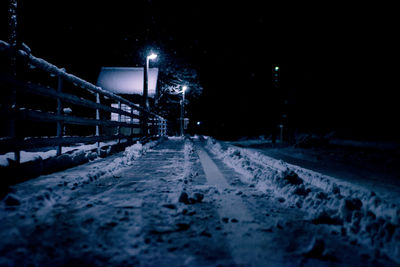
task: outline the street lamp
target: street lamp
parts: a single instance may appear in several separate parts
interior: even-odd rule
[[[158,57],[157,56],[157,55],[153,53],[152,53],[147,57],[152,60]]]
[[[152,53],[146,57],[146,62],[144,70],[144,77],[143,96],[143,106],[146,110],[149,108],[148,97],[148,77],[149,61],[157,58],[157,55],[153,53]]]
[[[184,110],[185,94],[186,89],[187,91],[187,86],[183,86],[182,89],[182,93],[181,110],[181,136],[184,136]]]
[[[146,57],[146,61],[144,69],[143,96],[142,108],[147,111],[149,110],[148,93],[148,77],[149,61],[157,58],[157,55],[153,53],[152,53]],[[143,132],[146,136],[147,132],[147,114],[144,112],[143,111],[142,118],[142,126]]]

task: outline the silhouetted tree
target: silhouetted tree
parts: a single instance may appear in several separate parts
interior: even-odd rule
[[[168,56],[163,58],[162,64],[160,64],[159,83],[159,93],[156,100],[156,108],[158,113],[166,117],[178,117],[179,112],[178,108],[182,94],[182,88],[185,84],[188,88],[184,96],[186,96],[185,105],[189,104],[191,100],[199,97],[202,93],[203,89],[199,81],[197,70],[181,59],[176,59],[171,56]]]

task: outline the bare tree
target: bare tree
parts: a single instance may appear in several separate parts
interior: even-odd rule
[[[171,56],[164,58],[160,68],[159,87],[159,93],[156,99],[156,107],[162,115],[169,117],[176,113],[176,106],[173,104],[178,104],[181,98],[183,86],[187,86],[185,105],[189,104],[190,100],[197,98],[202,94],[203,89],[200,83],[197,70],[184,61],[179,59],[174,59]]]

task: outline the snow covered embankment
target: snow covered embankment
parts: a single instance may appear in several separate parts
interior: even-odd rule
[[[30,199],[39,200],[41,201],[31,201],[40,207],[38,208],[54,204],[57,200],[62,198],[65,193],[65,189],[74,190],[79,187],[94,181],[103,176],[108,175],[113,175],[114,172],[130,165],[149,150],[158,144],[160,140],[149,142],[143,145],[139,142],[126,148],[122,155],[111,161],[105,159],[101,161],[90,164],[83,165],[58,173],[42,176],[30,181],[18,185],[13,190],[14,192],[8,194],[4,199],[4,204],[7,206],[18,206],[30,203]],[[33,191],[38,192],[33,195],[30,193]]]
[[[264,192],[268,191],[274,194],[280,202],[284,202],[289,206],[295,206],[307,212],[311,221],[316,224],[331,225],[335,230],[339,228],[342,236],[347,237],[352,244],[362,244],[373,249],[379,254],[383,253],[400,264],[400,208],[398,203],[391,203],[381,198],[372,190],[341,181],[337,179],[271,158],[257,152],[231,146],[224,148],[212,138],[207,138],[207,148],[227,165],[233,168],[242,175],[242,183],[253,184],[258,189]]]

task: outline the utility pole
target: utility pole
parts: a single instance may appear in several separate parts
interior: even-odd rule
[[[181,132],[181,136],[184,136],[184,111],[185,95],[185,91],[187,90],[187,86],[183,86],[182,88],[182,92],[181,109],[181,113],[180,124]]]
[[[147,110],[148,110],[148,74],[149,62],[149,58],[147,55],[144,70],[144,77],[143,94],[143,102],[142,106]]]
[[[9,31],[10,29],[9,41],[11,48],[10,71],[11,75],[16,79],[17,71],[17,52],[18,46],[17,25],[18,27],[17,20],[17,9],[18,5],[17,0],[9,0]],[[5,102],[5,107],[7,110],[12,112],[16,110],[16,89],[12,86],[5,90],[8,90],[7,95]],[[5,133],[8,137],[12,138],[16,138],[16,120],[11,119],[6,122],[5,127]],[[17,163],[21,162],[20,161],[20,151],[16,150],[14,153],[14,158]]]
[[[17,47],[17,6],[18,8],[17,0],[9,0],[9,27],[10,33],[9,38],[9,42],[14,51],[13,52],[11,65],[13,73],[14,75],[16,72],[16,55],[15,51]]]

